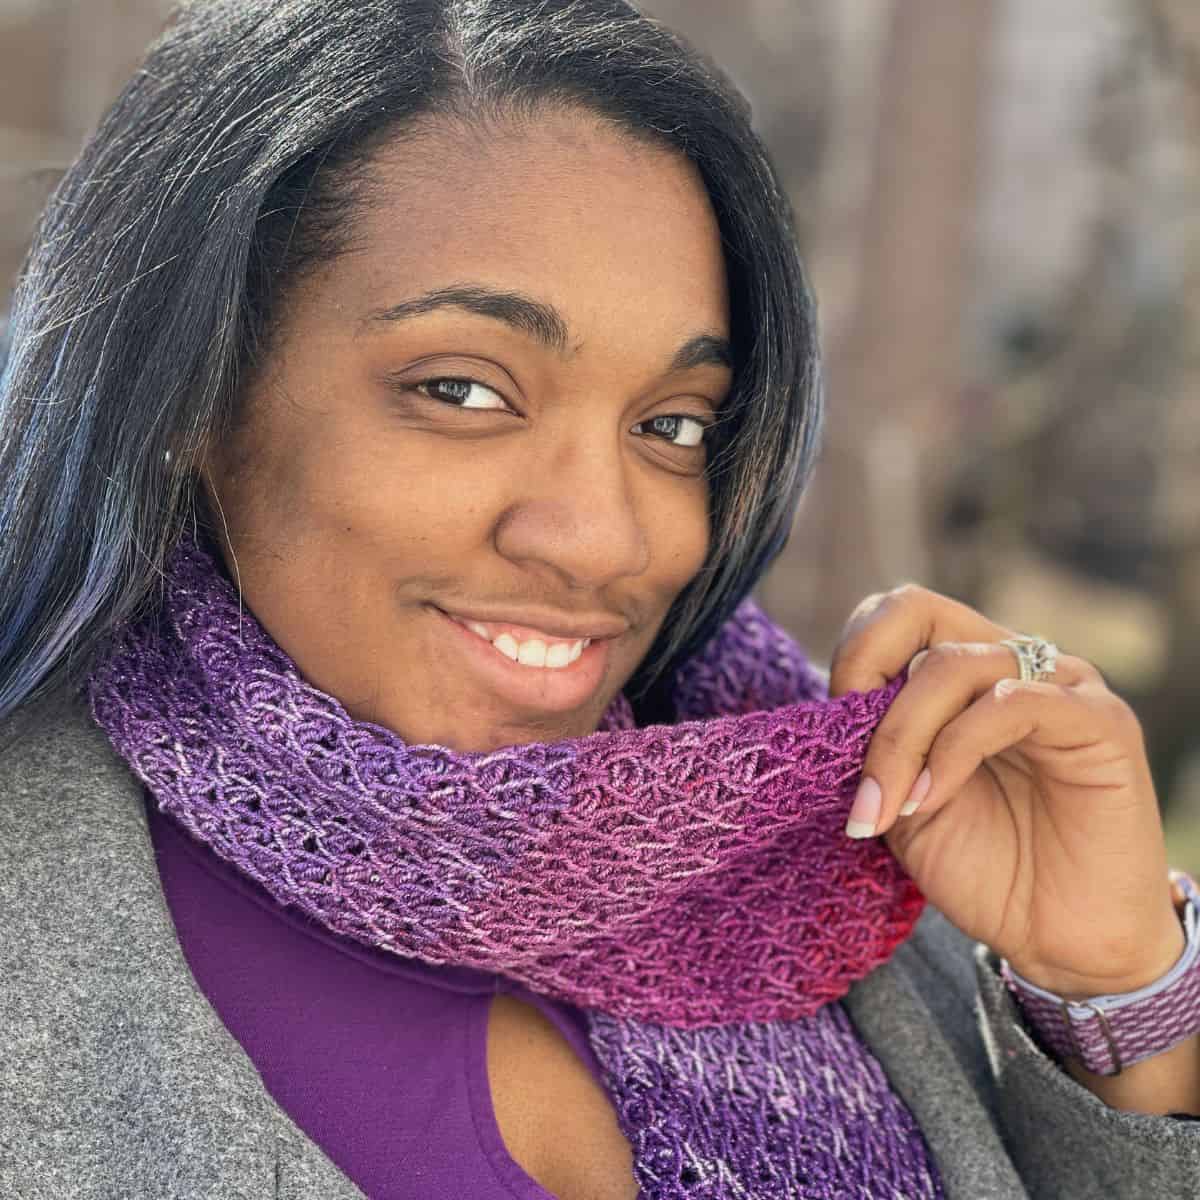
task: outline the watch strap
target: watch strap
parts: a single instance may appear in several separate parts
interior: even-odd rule
[[[1114,1076],[1130,1065],[1163,1052],[1200,1031],[1200,891],[1191,876],[1181,872],[1173,877],[1186,897],[1182,914],[1187,946],[1177,963],[1156,981],[1134,992],[1096,996],[1084,1001],[1069,1001],[1024,979],[1002,959],[1000,973],[1039,1040],[1060,1062],[1072,1057],[1093,1073]]]

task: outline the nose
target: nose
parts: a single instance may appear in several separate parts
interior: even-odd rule
[[[512,561],[557,575],[559,584],[575,589],[599,589],[622,578],[640,575],[650,566],[650,545],[645,524],[646,514],[635,497],[629,464],[623,460],[618,440],[606,445],[599,438],[577,439],[561,444],[530,467],[524,480],[514,481],[519,497],[502,512],[494,534],[497,550]]]

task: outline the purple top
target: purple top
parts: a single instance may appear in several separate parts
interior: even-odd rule
[[[464,967],[432,967],[339,937],[271,898],[263,889],[201,845],[148,801],[149,826],[165,895],[184,954],[199,987],[259,1071],[268,1092],[283,1110],[371,1200],[438,1200],[468,1196],[475,1200],[554,1200],[507,1152],[495,1119],[486,1069],[486,1032],[491,996],[504,991],[536,1005],[557,1027],[599,1082],[601,1070],[588,1041],[581,1010],[540,996],[502,976]]]

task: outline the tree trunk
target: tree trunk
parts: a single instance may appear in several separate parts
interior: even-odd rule
[[[954,443],[959,422],[961,318],[968,297],[967,248],[973,213],[993,7],[991,0],[901,0],[893,3],[878,91],[878,112],[867,203],[862,206],[857,293],[845,331],[830,331],[827,374],[828,410],[824,454],[802,506],[791,541],[760,593],[773,615],[799,634],[814,657],[827,658],[849,613],[866,595],[910,579],[930,582],[930,500],[940,494],[941,464]]]

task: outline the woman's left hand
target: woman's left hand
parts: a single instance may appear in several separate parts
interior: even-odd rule
[[[831,667],[830,696],[879,688],[911,664],[907,681],[870,741],[859,797],[867,802],[851,816],[869,821],[872,781],[882,790],[876,829],[927,898],[966,935],[985,943],[1029,980],[1058,994],[1078,998],[1134,990],[1165,974],[1184,950],[1184,934],[1172,903],[1162,826],[1140,725],[1129,705],[1109,690],[1099,671],[1083,659],[1060,653],[1055,674],[1043,682],[1020,683],[1016,655],[999,640],[1019,636],[959,602],[912,584],[864,601],[849,620]],[[928,778],[930,785],[914,815],[898,815],[915,784]]]

